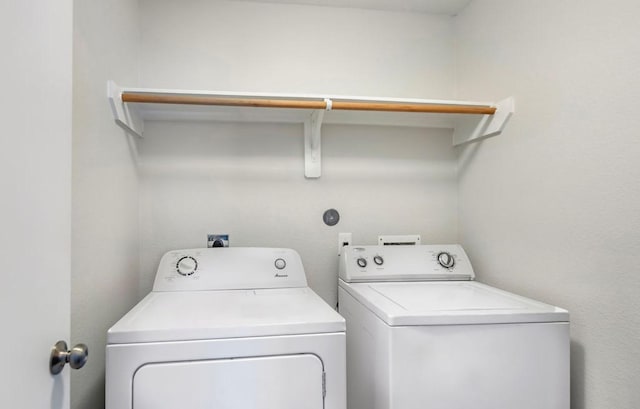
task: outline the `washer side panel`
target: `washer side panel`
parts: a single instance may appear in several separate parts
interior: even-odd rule
[[[347,405],[349,409],[389,409],[390,390],[389,377],[389,328],[381,320],[341,287],[338,288],[339,303],[339,312],[346,319],[347,332]]]

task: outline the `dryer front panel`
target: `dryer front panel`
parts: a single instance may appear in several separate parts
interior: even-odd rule
[[[231,359],[222,359],[148,364],[141,367],[136,373],[133,380],[133,409],[173,409],[177,408],[190,409],[323,409],[323,366],[321,360],[314,354],[296,354],[277,356]]]

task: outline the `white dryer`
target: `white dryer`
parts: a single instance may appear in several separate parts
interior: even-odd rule
[[[462,247],[458,245],[424,245],[420,246],[345,246],[340,262],[339,311],[347,321],[347,400],[349,409],[569,409],[569,315],[567,311],[475,282],[473,269]]]
[[[309,288],[299,254],[289,249],[243,248],[214,248],[170,251],[161,258],[152,293],[148,295],[109,330],[106,352],[106,409],[301,409],[346,409],[345,362],[345,320]]]

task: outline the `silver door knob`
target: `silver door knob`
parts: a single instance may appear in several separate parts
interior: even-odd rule
[[[68,348],[66,341],[59,340],[52,348],[50,358],[50,370],[51,374],[55,375],[61,372],[67,362],[72,369],[79,369],[83,367],[87,361],[88,357],[88,347],[84,344],[77,344],[70,350],[66,349]]]

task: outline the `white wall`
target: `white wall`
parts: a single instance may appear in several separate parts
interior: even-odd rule
[[[136,160],[136,150],[131,138],[114,123],[106,97],[106,80],[113,79],[122,83],[136,85],[138,77],[138,56],[139,38],[137,29],[138,15],[136,0],[99,1],[74,1],[73,128],[72,311],[72,341],[86,343],[90,350],[90,357],[86,367],[72,373],[71,407],[75,409],[92,409],[104,406],[104,360],[107,329],[137,301],[139,251],[138,222],[138,178]]]
[[[476,0],[456,18],[458,82],[459,98],[499,99],[514,94],[518,109],[504,134],[460,151],[459,176],[460,239],[472,258],[480,280],[564,307],[571,311],[572,359],[572,408],[608,408],[629,409],[638,407],[640,368],[640,234],[640,158],[638,100],[640,94],[640,46],[637,18],[640,13],[640,3],[633,1]]]
[[[170,0],[141,0],[141,85],[151,87],[245,91],[296,92],[353,95],[373,95],[423,98],[451,98],[453,91],[452,28],[451,19],[446,16],[355,9],[256,3],[236,1],[189,0],[177,2]]]
[[[228,233],[233,246],[293,247],[301,254],[310,285],[328,302],[335,304],[337,295],[337,238],[339,231],[353,232],[355,243],[376,244],[377,234],[419,233],[428,241],[455,242],[456,212],[455,159],[449,130],[433,131],[425,136],[425,129],[369,127],[325,126],[323,133],[323,176],[316,181],[303,178],[303,158],[302,127],[297,125],[186,124],[154,121],[147,128],[148,136],[141,145],[141,214],[142,260],[141,292],[149,292],[160,256],[169,249],[206,246],[206,233]],[[329,227],[322,222],[322,214],[328,207],[340,211],[341,219],[337,226]]]
[[[304,180],[302,125],[227,124],[148,122],[140,148],[141,190],[141,295],[150,290],[160,256],[169,249],[205,246],[207,233],[230,233],[233,246],[280,246],[296,248],[303,258],[311,286],[332,305],[336,302],[338,231],[354,232],[354,242],[374,244],[378,234],[421,233],[426,241],[455,242],[457,228],[456,161],[450,131],[407,128],[343,126],[323,126],[323,176],[317,180]],[[415,97],[451,98],[453,90],[452,22],[448,16],[254,3],[199,1],[177,2],[141,1],[141,81],[144,86],[249,91],[304,92]],[[343,217],[338,225],[330,228],[321,223],[323,211],[335,207]]]

